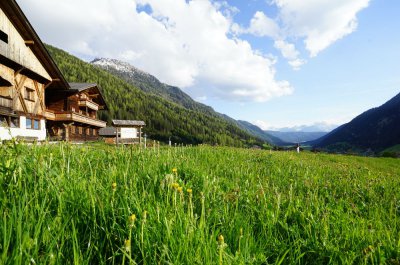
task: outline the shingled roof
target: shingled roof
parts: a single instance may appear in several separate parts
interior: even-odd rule
[[[114,127],[108,127],[104,128],[101,128],[99,131],[99,136],[116,136],[117,132],[117,129]]]
[[[130,120],[112,120],[112,124],[115,126],[124,127],[131,127],[144,126],[146,125],[144,121]]]

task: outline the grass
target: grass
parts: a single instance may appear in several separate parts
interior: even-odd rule
[[[373,158],[307,153],[281,152],[201,146],[141,150],[136,147],[83,146],[61,145],[28,146],[12,145],[0,145],[0,205],[2,214],[0,224],[0,264],[222,264],[400,264],[400,160],[385,158]]]

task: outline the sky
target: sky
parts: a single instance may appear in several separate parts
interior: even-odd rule
[[[155,76],[163,82],[177,86],[198,101],[211,106],[217,111],[238,119],[249,121],[265,129],[275,129],[285,127],[301,128],[301,125],[315,126],[321,130],[329,130],[350,120],[368,109],[379,106],[400,92],[400,0],[183,0],[16,0],[43,41],[66,51],[86,61],[90,61],[96,58],[112,58],[125,61]]]

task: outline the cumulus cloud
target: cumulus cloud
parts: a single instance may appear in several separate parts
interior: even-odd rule
[[[273,0],[279,9],[279,18],[282,22],[284,29],[289,36],[304,37],[305,48],[309,51],[311,57],[315,56],[320,52],[325,49],[338,40],[355,31],[357,27],[357,13],[368,6],[370,0],[354,0],[350,1],[346,0],[305,0],[301,1],[295,0]]]
[[[276,22],[260,11],[257,11],[254,15],[250,22],[250,25],[246,32],[249,33],[262,37],[266,37],[266,36],[274,38],[278,38],[278,37],[280,33],[280,29]]]
[[[271,37],[275,42],[274,47],[279,50],[284,58],[288,59],[289,64],[296,70],[307,61],[299,58],[300,55],[293,44],[286,41],[289,39],[302,40],[306,49],[309,53],[309,57],[315,57],[322,51],[340,39],[354,32],[357,28],[357,14],[369,5],[370,0],[304,0],[300,1],[296,0],[271,0],[270,4],[275,5],[278,9],[276,17],[272,19],[268,17],[261,11],[257,11],[251,20],[248,28],[241,31],[241,33],[250,33],[256,36],[263,37]]]
[[[161,81],[184,88],[195,96],[210,98],[215,97],[232,100],[245,101],[264,101],[274,97],[290,94],[293,89],[287,81],[278,81],[275,76],[274,60],[252,49],[249,43],[237,37],[231,37],[234,24],[232,17],[237,10],[228,6],[227,2],[206,0],[117,0],[72,0],[68,1],[58,0],[19,0],[21,6],[44,41],[57,46],[83,58],[110,57],[126,61],[158,77]]]

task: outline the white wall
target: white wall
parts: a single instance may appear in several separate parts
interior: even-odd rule
[[[20,119],[19,128],[12,128],[0,127],[0,140],[9,140],[13,138],[14,137],[20,136],[25,137],[35,137],[40,141],[41,141],[45,140],[46,136],[46,126],[45,121],[44,119],[40,120],[40,130],[28,129],[26,129],[26,117],[21,115]]]
[[[138,138],[138,132],[137,128],[120,128],[121,135],[120,133],[120,135],[121,139],[127,139]]]

